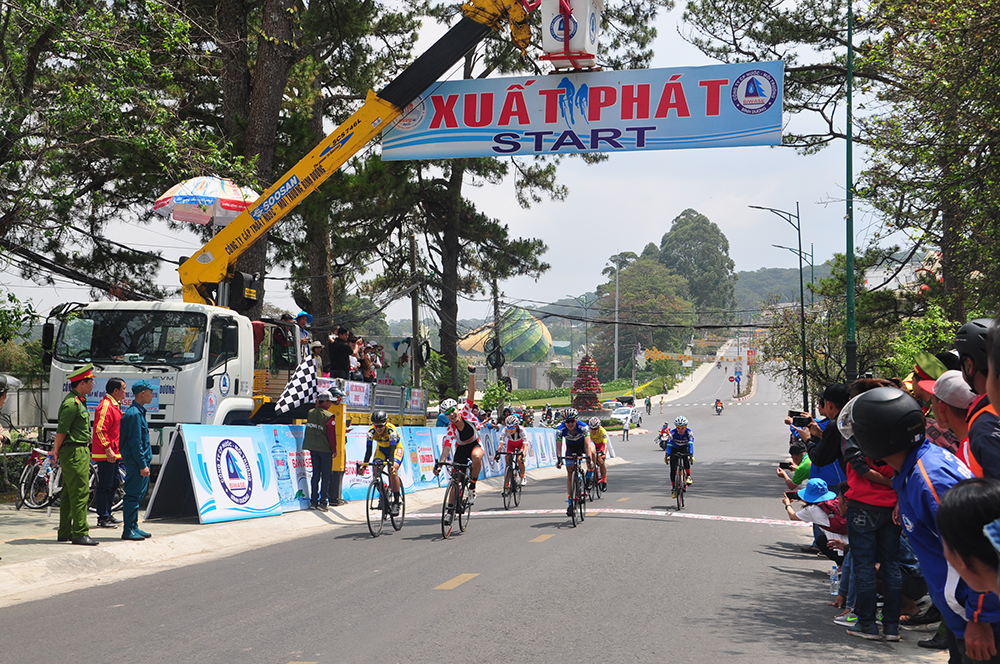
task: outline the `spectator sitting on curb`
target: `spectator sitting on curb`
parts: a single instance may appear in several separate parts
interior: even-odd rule
[[[777,476],[783,478],[789,490],[797,490],[810,478],[811,463],[806,450],[805,443],[797,442],[789,445],[789,454],[792,460],[791,467],[794,473],[790,476],[784,468],[779,467],[777,470]],[[823,485],[827,486],[824,480]]]
[[[835,539],[847,544],[847,527],[846,520],[841,513],[837,494],[829,490],[825,481],[819,478],[809,479],[804,488],[798,490],[797,495],[806,505],[803,509],[796,511],[792,506],[788,495],[783,496],[782,501],[791,520],[807,522],[815,524],[821,528],[828,539]],[[837,554],[835,550],[826,547],[824,554],[839,565],[843,563],[843,557]]]

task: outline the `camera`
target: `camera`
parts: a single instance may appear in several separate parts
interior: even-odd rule
[[[788,409],[787,413],[789,417],[795,417],[800,416],[802,411],[794,409]]]
[[[799,498],[797,491],[787,491],[785,492],[784,492],[786,497],[790,500],[800,500],[800,496]]]
[[[784,470],[791,470],[791,462],[785,461],[783,461],[779,463],[779,468],[783,469]]]
[[[800,428],[808,426],[812,420],[812,418],[807,416],[793,416],[792,421],[792,425],[798,428]]]

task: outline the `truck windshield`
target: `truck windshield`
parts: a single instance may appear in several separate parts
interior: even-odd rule
[[[123,363],[149,365],[158,364],[180,365],[198,362],[203,355],[207,315],[199,313],[166,311],[117,310],[84,310],[76,317],[63,323],[55,347],[55,358],[69,362]]]

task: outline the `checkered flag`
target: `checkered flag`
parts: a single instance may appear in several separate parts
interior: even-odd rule
[[[290,380],[286,385],[275,407],[277,413],[287,412],[303,404],[315,401],[318,390],[318,372],[314,356],[310,355],[296,368]]]

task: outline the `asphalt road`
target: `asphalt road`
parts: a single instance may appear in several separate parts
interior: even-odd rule
[[[852,640],[830,620],[836,611],[827,606],[829,562],[798,552],[811,539],[808,528],[748,520],[782,521],[781,484],[773,469],[786,456],[788,435],[782,419],[788,407],[777,386],[762,379],[753,397],[714,415],[713,398],[732,396],[732,386],[721,369],[713,371],[693,393],[643,420],[650,433],[615,443],[618,454],[630,462],[612,468],[609,490],[584,522],[574,529],[564,513],[504,514],[499,494],[483,492],[475,509],[494,514],[474,514],[467,532],[442,540],[438,515],[408,518],[403,529],[372,540],[363,523],[229,557],[5,608],[0,616],[0,662],[380,662],[713,662],[856,662],[944,661],[942,656],[913,647],[922,634],[906,631],[901,645]],[[685,414],[696,436],[694,478],[683,516],[676,516],[662,454],[654,442],[656,423]],[[519,510],[565,510],[565,481],[560,477],[527,484]]]

